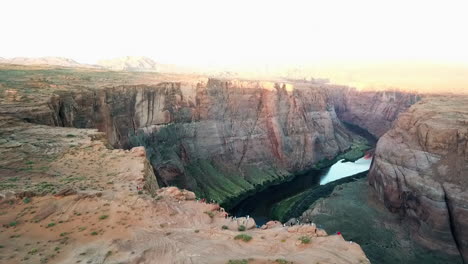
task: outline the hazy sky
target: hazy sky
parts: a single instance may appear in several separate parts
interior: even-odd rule
[[[326,62],[418,60],[446,63],[468,63],[468,1],[395,0],[387,1],[372,0],[268,1],[213,0],[122,1],[84,0],[74,1],[56,0],[1,0],[0,5],[0,57],[29,56],[60,56],[69,57],[84,63],[94,63],[100,59],[131,55],[146,55],[160,62],[206,66],[268,64],[296,64]]]

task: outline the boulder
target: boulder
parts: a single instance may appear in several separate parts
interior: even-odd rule
[[[138,147],[134,147],[129,151],[132,153],[136,156],[139,157],[144,157],[146,156],[146,152],[144,147],[140,146]]]
[[[256,223],[254,219],[252,218],[247,219],[246,217],[242,217],[231,220],[227,225],[229,230],[238,231],[240,226],[245,226],[245,229],[248,230],[256,228]]]
[[[72,188],[68,187],[63,189],[62,190],[55,194],[55,196],[67,196],[72,195],[77,193],[77,191]]]

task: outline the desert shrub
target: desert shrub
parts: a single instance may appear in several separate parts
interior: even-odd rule
[[[102,215],[98,218],[101,220],[107,219],[109,216],[107,215]]]
[[[242,260],[230,260],[226,263],[229,264],[248,264],[248,260],[244,259],[240,259]]]
[[[302,236],[297,240],[300,240],[302,244],[307,244],[311,242],[311,238],[308,236]]]
[[[245,242],[247,242],[251,240],[253,238],[250,235],[246,234],[240,234],[234,237],[235,240],[241,240]]]
[[[246,230],[246,227],[244,225],[240,225],[238,228],[238,231],[242,231],[241,232]]]
[[[277,259],[276,258],[275,263],[282,264],[293,264],[293,262],[288,261],[284,259]]]

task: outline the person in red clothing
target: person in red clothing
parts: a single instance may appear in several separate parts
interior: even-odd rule
[[[337,235],[341,235],[341,232],[337,231],[339,232],[336,232]]]

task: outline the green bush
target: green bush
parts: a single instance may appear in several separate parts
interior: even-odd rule
[[[245,242],[247,242],[251,240],[253,238],[250,235],[246,234],[240,234],[234,237],[235,240],[239,240],[239,239]]]
[[[222,227],[223,230],[227,230],[228,228],[228,226],[224,225]]]
[[[275,262],[279,264],[293,264],[293,262],[288,261],[284,259],[276,259]]]
[[[107,215],[102,215],[98,218],[101,220],[107,219],[109,216]]]
[[[300,240],[302,244],[309,244],[311,242],[311,238],[308,236],[302,236],[297,240]]]
[[[226,263],[229,264],[248,264],[248,260],[244,259],[240,260],[230,260]]]
[[[238,231],[242,231],[241,232],[246,230],[246,227],[244,225],[240,225],[238,228]]]

